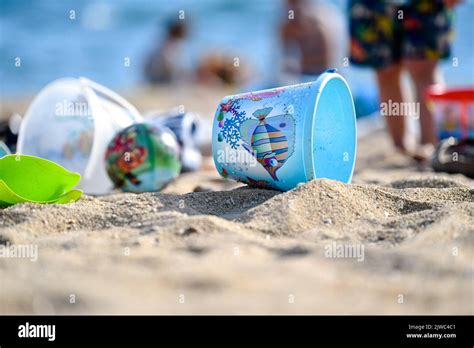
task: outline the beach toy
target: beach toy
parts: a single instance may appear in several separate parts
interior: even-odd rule
[[[180,156],[183,172],[192,171],[196,171],[201,167],[202,161],[202,156],[199,148],[200,122],[199,116],[197,114],[190,112],[181,112],[178,107],[176,108],[164,113],[155,113],[151,115],[152,119],[150,122],[154,125],[165,127],[171,130],[175,135],[181,148]]]
[[[451,137],[458,139],[474,138],[474,88],[458,88],[446,89],[442,86],[436,85],[428,89],[426,96],[427,100],[431,102],[439,139],[443,139]]]
[[[105,159],[107,171],[110,177],[117,187],[124,191],[141,192],[157,191],[161,189],[172,180],[179,175],[181,168],[181,164],[179,158],[179,145],[173,133],[169,130],[144,123],[140,123],[128,127],[119,132],[110,142],[105,155]]]
[[[6,155],[10,154],[10,151],[6,144],[1,141],[0,142],[0,158]]]
[[[27,202],[36,203],[49,203],[62,204],[76,201],[83,195],[81,190],[73,189],[78,183],[80,179],[80,175],[69,171],[54,162],[33,156],[13,154],[0,158],[0,206],[3,207],[19,203]]]
[[[431,163],[434,170],[438,172],[445,172],[453,174],[460,173],[470,178],[474,178],[474,139],[467,139],[461,140],[451,137],[441,141],[437,147]]]
[[[69,170],[80,173],[82,178],[78,187],[90,194],[103,194],[109,192],[113,187],[113,183],[108,177],[103,159],[108,143],[118,131],[134,123],[143,120],[136,109],[124,99],[107,88],[85,78],[65,78],[54,81],[45,87],[35,98],[26,113],[20,128],[17,153],[33,155],[51,160],[63,166]]]
[[[284,191],[292,189],[300,183],[316,178],[328,178],[346,183],[350,182],[354,168],[356,151],[356,118],[352,96],[346,81],[332,69],[320,75],[316,81],[296,85],[225,97],[218,106],[213,125],[212,144],[214,162],[221,176],[244,182],[252,186],[276,189]]]

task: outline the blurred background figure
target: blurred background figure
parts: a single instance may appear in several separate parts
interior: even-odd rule
[[[316,5],[306,0],[286,0],[285,16],[280,28],[280,34],[283,51],[283,72],[290,75],[299,76],[304,80],[313,78],[329,68],[338,66],[337,57],[341,57],[341,48],[343,43],[339,34],[343,34],[341,29],[342,17],[341,12],[336,8],[326,3],[319,3]]]
[[[169,83],[181,79],[186,75],[185,71],[185,67],[180,65],[180,58],[183,53],[184,48],[183,46],[188,34],[188,28],[184,20],[177,19],[168,23],[165,36],[163,42],[155,47],[151,53],[145,65],[145,77],[148,82],[153,83]]]
[[[240,85],[247,81],[247,74],[244,68],[240,64],[240,58],[238,65],[234,59],[234,57],[231,57],[223,53],[216,52],[216,53],[205,55],[200,61],[196,70],[196,77],[197,83],[211,85],[223,85],[233,87],[239,86]]]
[[[210,0],[194,1],[190,0],[158,1],[142,0],[48,1],[20,2],[16,0],[1,0],[0,5],[0,52],[4,58],[0,64],[0,120],[7,120],[13,111],[22,114],[34,95],[49,82],[59,78],[85,76],[123,94],[141,109],[151,110],[168,108],[183,104],[190,111],[197,111],[205,115],[212,115],[215,110],[213,103],[225,94],[277,87],[310,80],[329,67],[336,68],[348,81],[355,99],[358,116],[370,115],[380,107],[375,69],[360,69],[365,65],[348,64],[348,31],[347,9],[352,0]],[[448,86],[462,86],[472,83],[474,77],[469,67],[474,66],[472,14],[474,10],[474,1],[465,1],[456,10],[455,25],[459,34],[453,44],[453,56],[459,60],[459,68],[447,61],[441,65]],[[401,3],[394,0],[385,1],[369,6],[369,17],[359,14],[352,20],[375,22],[377,8],[386,3]],[[370,36],[361,29],[354,29],[363,38],[370,40]],[[206,93],[195,86],[197,82],[206,84]],[[239,67],[234,66],[235,57],[240,58]],[[160,85],[148,89],[149,82]],[[17,109],[16,100],[21,101],[22,107]],[[180,89],[171,83],[178,81]],[[425,2],[436,4],[438,0]]]
[[[395,103],[399,105],[403,102],[400,78],[403,71],[408,72],[413,82],[415,90],[415,97],[420,106],[420,141],[421,145],[412,154],[415,159],[420,160],[427,159],[434,151],[434,145],[437,141],[433,117],[424,99],[424,93],[429,86],[435,83],[435,74],[438,61],[450,56],[451,20],[451,6],[459,1],[433,0],[389,1],[376,2],[368,0],[349,0],[349,6],[351,62],[357,65],[370,67],[375,69],[382,103]],[[401,153],[407,153],[405,138],[406,132],[406,119],[408,115],[388,115],[385,119],[394,145]]]

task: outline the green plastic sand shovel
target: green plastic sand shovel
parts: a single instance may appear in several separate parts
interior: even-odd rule
[[[81,177],[78,173],[71,172],[54,162],[37,157],[26,155],[12,154],[0,158],[0,207],[4,207],[24,202],[52,204],[50,203],[63,204],[77,201],[82,195],[82,190],[71,190],[79,181]]]

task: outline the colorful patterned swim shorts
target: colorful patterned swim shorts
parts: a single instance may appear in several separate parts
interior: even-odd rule
[[[383,68],[399,61],[403,58],[422,59],[438,59],[447,58],[450,54],[452,11],[444,5],[443,0],[419,0],[397,1],[349,0],[349,6],[350,28],[351,40],[350,44],[351,62],[355,64],[377,68]]]

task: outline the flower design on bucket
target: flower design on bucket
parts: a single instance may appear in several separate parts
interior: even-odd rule
[[[236,149],[239,145],[239,142],[241,138],[239,130],[240,124],[249,118],[245,116],[246,112],[240,110],[240,100],[235,100],[231,99],[224,103],[220,104],[220,110],[219,114],[217,118],[218,123],[218,127],[221,129],[218,135],[218,141],[221,142],[224,140],[230,145],[232,149]],[[230,113],[233,115],[231,117],[226,119],[225,116],[226,113]]]
[[[269,117],[267,117],[273,109],[271,106],[254,111],[253,116],[257,119],[251,119],[247,120],[241,124],[240,129],[241,136],[243,141],[242,146],[256,158],[258,163],[260,163],[275,181],[279,181],[276,171],[283,166],[289,157],[293,154],[294,148],[295,122],[292,114],[285,114]]]

